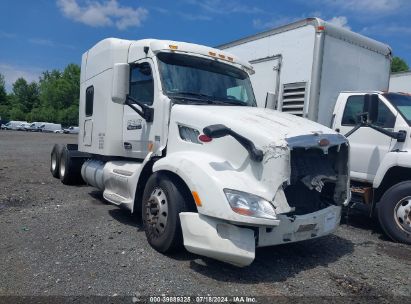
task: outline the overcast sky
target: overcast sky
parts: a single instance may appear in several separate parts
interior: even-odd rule
[[[390,45],[393,49],[394,54],[404,58],[411,66],[411,0],[305,0],[271,1],[263,0],[245,1],[223,0],[71,0],[0,0],[0,73],[5,74],[8,90],[17,78],[22,76],[30,81],[37,80],[43,70],[62,69],[69,63],[80,63],[81,54],[101,39],[112,37],[131,39],[154,38],[179,40],[213,46],[308,17],[319,17]]]

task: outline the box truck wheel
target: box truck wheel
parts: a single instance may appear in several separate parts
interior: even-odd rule
[[[75,157],[78,155],[74,155],[79,152],[77,151],[68,149],[67,146],[63,146],[59,164],[59,171],[60,179],[62,183],[67,185],[80,184],[84,182],[81,175],[81,167],[84,162],[84,158],[80,157]]]
[[[61,144],[55,144],[52,149],[51,154],[50,170],[52,174],[53,177],[58,178],[60,177],[59,170],[60,159],[62,151],[64,146]]]
[[[147,239],[150,245],[156,250],[163,253],[170,252],[183,246],[183,239],[179,215],[180,212],[188,211],[187,205],[188,201],[182,192],[178,180],[164,173],[159,172],[152,175],[148,180],[144,191],[142,203],[142,213],[143,223]]]
[[[411,181],[406,181],[397,184],[388,189],[384,194],[381,199],[378,206],[378,215],[379,221],[384,231],[389,237],[395,241],[411,244]]]

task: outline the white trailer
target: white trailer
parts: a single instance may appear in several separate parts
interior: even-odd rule
[[[338,96],[341,91],[354,90],[388,90],[391,50],[389,46],[316,18],[309,18],[300,21],[218,46],[218,48],[232,53],[250,62],[256,72],[251,78],[257,101],[259,106],[271,108],[311,119],[327,126],[331,126],[333,109]]]
[[[350,144],[350,160],[352,195],[351,207],[359,204],[368,207],[370,216],[377,212],[379,221],[386,234],[394,240],[411,244],[411,138],[411,97],[404,94],[387,93],[389,83],[391,50],[387,45],[315,18],[310,18],[220,46],[220,48],[233,53],[249,61],[257,72],[251,77],[259,105],[304,117],[330,127],[348,137]],[[396,90],[392,83],[391,90]]]
[[[316,238],[333,232],[339,225],[341,206],[349,202],[348,143],[343,136],[317,123],[287,114],[257,107],[248,73],[252,73],[252,66],[233,55],[213,48],[182,42],[146,39],[137,41],[107,39],[100,42],[83,55],[81,72],[78,145],[55,145],[51,154],[51,173],[65,184],[85,182],[101,190],[105,200],[128,209],[132,212],[141,213],[147,238],[151,246],[161,252],[168,252],[183,245],[188,251],[240,266],[247,266],[254,260],[255,248]]]
[[[402,72],[392,73],[390,77],[389,90],[392,92],[401,92],[411,94],[411,71],[406,71],[408,72]]]

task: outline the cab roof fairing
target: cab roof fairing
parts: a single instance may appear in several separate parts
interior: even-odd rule
[[[209,47],[204,46],[190,43],[181,42],[173,41],[155,40],[150,42],[150,50],[155,54],[162,52],[183,53],[204,58],[217,60],[218,61],[227,64],[242,68],[244,70],[251,75],[255,73],[254,68],[247,62],[240,59],[236,56],[230,53]],[[226,58],[230,57],[234,59],[232,61],[216,57],[221,54]],[[172,49],[169,45],[177,46],[177,49]],[[212,56],[209,54],[210,52],[216,54],[216,56]]]

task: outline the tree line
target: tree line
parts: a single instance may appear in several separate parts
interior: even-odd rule
[[[34,81],[30,83],[21,77],[13,83],[11,92],[7,94],[4,77],[0,72],[0,116],[2,121],[12,120],[39,121],[60,123],[64,126],[74,125],[78,125],[79,88],[80,84],[80,67],[75,64],[70,64],[65,67],[63,71],[55,70],[42,72],[38,82]]]
[[[63,71],[55,70],[43,72],[38,81],[29,83],[23,78],[17,79],[12,86],[12,92],[8,93],[6,91],[4,76],[0,73],[0,120],[4,121],[13,120],[40,121],[60,123],[64,126],[74,125],[78,125],[79,88],[80,78],[80,67],[75,64],[68,64]],[[397,56],[392,59],[391,72],[407,71],[409,68],[406,62]]]

